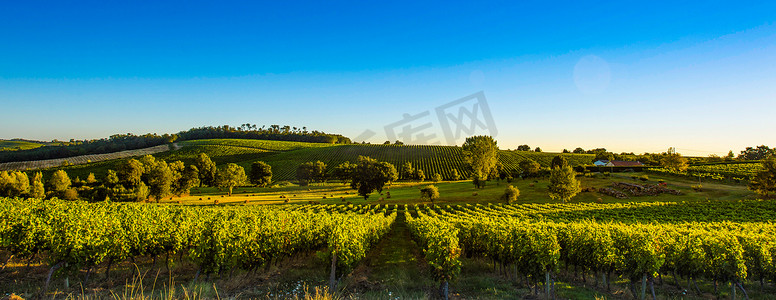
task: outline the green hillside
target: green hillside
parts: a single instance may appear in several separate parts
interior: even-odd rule
[[[25,150],[32,149],[44,146],[44,144],[24,141],[2,140],[0,140],[0,151],[8,151]]]
[[[360,155],[367,156],[392,163],[398,168],[408,160],[416,168],[422,169],[428,178],[437,172],[445,178],[450,177],[452,169],[457,169],[461,176],[468,177],[465,166],[464,156],[460,147],[453,146],[415,145],[328,144],[278,141],[232,139],[209,139],[189,141],[178,143],[179,149],[153,155],[167,161],[180,160],[187,164],[193,163],[199,153],[206,153],[216,164],[236,163],[248,169],[254,161],[265,161],[273,167],[273,180],[294,180],[296,167],[304,162],[321,160],[331,168],[345,161],[355,162]],[[503,150],[499,159],[508,170],[516,169],[519,162],[525,159],[531,159],[545,166],[549,166],[552,159],[558,153],[542,153],[523,151],[511,151]],[[79,176],[83,177],[92,172],[101,177],[108,169],[115,169],[120,160],[65,167],[71,177]],[[562,154],[573,165],[590,164],[594,156],[587,154]]]

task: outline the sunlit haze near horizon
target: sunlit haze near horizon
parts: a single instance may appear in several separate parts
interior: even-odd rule
[[[122,3],[98,1],[91,2],[5,1],[0,12],[0,97],[4,113],[0,121],[0,139],[20,138],[42,140],[96,139],[119,133],[174,133],[194,127],[244,124],[301,126],[379,144],[391,137],[388,128],[410,116],[420,116],[414,125],[431,124],[425,133],[429,143],[460,144],[467,131],[456,139],[446,138],[437,108],[480,92],[487,107],[480,105],[474,134],[494,134],[502,150],[524,144],[552,152],[603,147],[615,152],[661,152],[672,146],[685,155],[721,154],[763,144],[776,147],[776,2],[613,2],[586,4],[575,2],[521,3],[505,2],[375,3],[339,2],[324,3],[289,1],[265,2],[143,1]]]

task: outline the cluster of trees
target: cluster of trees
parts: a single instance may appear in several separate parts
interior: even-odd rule
[[[585,150],[579,147],[570,152],[564,149],[563,153],[590,154],[596,155],[593,161],[606,160],[639,161],[649,166],[665,166],[666,158],[676,155],[677,153],[672,149],[666,152],[658,153],[648,153],[638,154],[624,152],[619,154],[610,152],[603,148],[598,148],[590,150]],[[707,157],[685,157],[687,164],[710,163],[738,160],[762,160],[776,156],[776,149],[763,145],[755,147],[748,147],[736,156],[732,150],[726,155],[722,157],[713,153]]]
[[[319,160],[315,162],[307,162],[300,164],[297,168],[296,173],[296,177],[298,181],[300,186],[306,186],[310,183],[325,183],[327,179],[327,165]]]
[[[121,151],[138,149],[171,143],[178,138],[175,134],[171,135],[167,134],[162,135],[152,134],[139,135],[127,134],[115,134],[106,139],[86,140],[71,140],[68,142],[63,142],[53,141],[54,145],[45,146],[32,149],[15,151],[0,151],[0,163],[7,162],[39,160],[64,158],[83,155],[94,154],[101,154]]]
[[[473,136],[466,139],[462,147],[468,167],[472,170],[472,179],[476,188],[482,188],[488,179],[505,179],[511,183],[512,179],[519,176],[523,178],[541,175],[542,168],[537,162],[530,160],[524,160],[519,163],[520,170],[516,170],[508,173],[499,162],[499,153],[497,142],[490,136]],[[581,191],[579,182],[576,178],[576,173],[566,159],[559,155],[553,158],[549,172],[549,196],[553,199],[559,199],[565,203]],[[519,190],[508,184],[503,197],[508,202],[515,201],[519,194]]]
[[[0,196],[8,197],[59,198],[70,200],[81,199],[93,201],[144,201],[150,199],[160,200],[171,195],[181,196],[189,193],[191,188],[202,185],[227,188],[230,196],[234,187],[251,183],[258,186],[270,185],[272,176],[271,167],[263,162],[257,162],[252,165],[249,178],[241,166],[231,163],[219,168],[206,154],[201,153],[193,164],[187,166],[182,161],[167,162],[149,155],[144,156],[139,159],[130,159],[121,163],[116,170],[108,170],[102,180],[97,180],[92,172],[84,181],[78,178],[71,180],[65,170],[56,170],[45,183],[41,172],[34,173],[32,177],[23,172],[0,172]]]
[[[402,166],[399,174],[399,178],[403,180],[412,181],[417,181],[422,182],[426,180],[427,176],[423,170],[418,168],[414,168],[411,162],[405,162]],[[455,181],[460,180],[460,176],[457,169],[451,170],[451,175],[449,179]],[[436,173],[431,176],[432,181],[437,182],[443,180],[442,175],[438,173]]]
[[[26,197],[41,198],[45,197],[45,187],[43,181],[43,177],[41,172],[37,172],[30,178],[27,173],[16,171],[11,172],[3,171],[0,174],[0,197]],[[68,188],[69,186],[69,178],[68,180]]]
[[[350,183],[351,188],[358,190],[358,194],[367,199],[371,193],[375,191],[382,192],[384,186],[398,179],[398,173],[395,166],[387,162],[381,162],[366,156],[359,156],[356,163],[344,162],[333,169],[331,176],[336,179],[346,183]],[[326,164],[320,161],[303,163],[297,168],[296,175],[300,185],[307,185],[310,183],[318,182],[323,183],[328,179]]]
[[[238,127],[234,127],[227,125],[213,127],[213,126],[194,128],[174,134],[166,134],[160,135],[148,133],[143,135],[123,134],[117,134],[104,139],[84,140],[76,140],[72,139],[68,142],[54,140],[47,146],[27,150],[11,151],[0,151],[0,163],[7,162],[26,161],[65,158],[83,155],[111,153],[121,151],[138,149],[172,143],[178,140],[188,140],[222,138],[254,139],[290,141],[321,143],[337,143],[346,144],[351,143],[350,139],[341,135],[327,133],[319,131],[308,131],[306,127],[299,128],[288,126],[272,125],[268,127],[249,124],[243,124]]]
[[[538,152],[542,152],[542,149],[539,147],[537,147],[532,150],[530,146],[529,145],[523,144],[524,145],[520,145],[514,150],[521,151],[529,151]]]
[[[767,159],[772,157],[776,157],[776,148],[771,148],[765,145],[761,145],[756,147],[748,147],[739,154],[737,158],[741,160],[760,160]],[[732,157],[732,151],[727,155]]]
[[[238,127],[234,127],[227,125],[201,127],[179,132],[177,136],[182,140],[210,139],[217,138],[256,139],[305,142],[322,143],[331,143],[348,144],[353,142],[350,139],[338,134],[331,134],[319,131],[308,131],[306,127],[297,127],[274,125],[258,127],[256,124],[242,124]]]
[[[78,178],[71,180],[65,171],[59,170],[54,172],[48,180],[44,180],[42,172],[36,172],[30,175],[24,172],[16,171],[8,172],[4,171],[0,172],[0,197],[16,197],[37,198],[41,199],[48,198],[59,198],[69,200],[75,200],[79,198],[79,193],[91,192],[99,183],[95,178],[94,174],[90,173],[85,181]]]

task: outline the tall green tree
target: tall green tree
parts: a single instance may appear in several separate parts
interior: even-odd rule
[[[615,160],[615,157],[613,153],[602,150],[604,151],[598,151],[594,152],[595,156],[595,157],[593,160],[593,161],[606,160],[608,161]]]
[[[385,185],[397,179],[398,175],[396,169],[392,164],[385,162],[378,162],[377,160],[364,156],[359,156],[355,168],[353,169],[351,181],[351,188],[358,190],[358,195],[364,196],[365,201],[374,190],[382,191]]]
[[[452,169],[451,171],[451,175],[450,179],[453,181],[457,181],[460,180],[461,177],[457,169]]]
[[[415,170],[413,167],[411,162],[407,161],[402,166],[400,172],[400,178],[404,180],[410,180],[414,179],[415,174]]]
[[[0,196],[11,197],[19,197],[28,194],[30,190],[30,181],[26,173],[17,171],[10,172],[2,171],[0,174]]]
[[[564,157],[561,155],[557,155],[552,159],[550,168],[553,169],[553,168],[561,166],[565,164],[568,164],[568,162],[565,157]]]
[[[316,170],[315,164],[312,162],[306,162],[301,164],[297,167],[296,174],[296,178],[298,181],[300,186],[306,186],[313,182],[315,178],[315,174]]]
[[[462,147],[463,152],[465,156],[466,161],[471,169],[475,173],[480,173],[487,178],[487,176],[491,174],[496,167],[499,156],[497,142],[490,136],[473,136],[467,138]]]
[[[214,186],[216,185],[216,180],[217,168],[215,163],[204,153],[200,153],[195,161],[195,165],[199,172],[199,179],[201,185]]]
[[[332,176],[346,184],[351,180],[353,169],[355,168],[355,164],[351,164],[348,160],[335,167],[332,171]]]
[[[153,164],[154,165],[148,166],[147,183],[149,190],[149,195],[155,198],[158,203],[162,198],[170,195],[172,191],[172,185],[174,180],[173,173],[168,164],[163,160],[157,161],[147,161],[147,165]]]
[[[247,177],[245,173],[244,168],[238,165],[233,163],[229,163],[223,168],[218,170],[217,177],[217,182],[218,186],[228,188],[228,195],[231,196],[235,186],[239,186],[247,183],[248,181]]]
[[[523,145],[519,145],[516,149],[516,150],[521,151],[531,151],[531,150],[530,146],[529,146],[525,144]]]
[[[424,200],[433,201],[439,198],[439,192],[437,187],[433,185],[429,185],[420,189],[421,199]]]
[[[117,172],[118,177],[120,182],[124,187],[129,188],[137,186],[142,182],[142,176],[145,171],[143,164],[137,159],[130,159],[119,165]]]
[[[550,173],[550,182],[548,186],[550,199],[560,199],[563,203],[567,202],[581,191],[579,182],[576,178],[576,173],[568,163],[566,163],[552,169]]]
[[[45,197],[45,189],[43,181],[43,177],[42,172],[36,172],[33,177],[31,184],[30,191],[30,197],[34,198],[41,199]]]
[[[767,197],[771,195],[776,194],[776,158],[772,157],[763,161],[763,170],[759,172],[754,176],[750,180],[749,189],[758,194]]]
[[[47,189],[52,192],[56,193],[60,193],[60,194],[69,189],[71,185],[71,181],[67,173],[63,170],[56,170],[52,175],[49,180]]]
[[[180,196],[189,193],[191,188],[197,186],[199,183],[198,171],[195,165],[186,166],[182,161],[176,161],[169,164],[172,175],[171,193],[177,196]]]
[[[257,186],[264,187],[268,186],[272,180],[272,171],[271,166],[262,161],[259,161],[252,163],[250,172],[249,179],[251,183]]]
[[[115,170],[111,170],[109,169],[106,173],[106,175],[104,179],[104,184],[108,187],[112,187],[120,183],[119,179],[118,174]]]
[[[472,184],[474,185],[476,189],[480,189],[485,187],[486,185],[487,177],[482,174],[481,171],[473,171],[471,175]]]
[[[541,168],[540,164],[530,159],[526,159],[521,161],[518,165],[522,171],[522,175],[525,177],[531,177],[536,176],[539,172]]]
[[[755,147],[748,147],[743,151],[741,153],[738,157],[738,159],[747,160],[759,160],[766,159],[775,155],[776,153],[776,149],[771,149],[770,147],[763,145]]]
[[[313,176],[314,181],[322,183],[325,183],[327,178],[327,165],[324,163],[320,161],[316,161],[314,164],[313,173],[314,178]]]
[[[383,179],[387,180],[385,183],[390,184],[395,181],[398,180],[398,172],[393,164],[386,162],[378,162],[377,165],[380,170],[380,173]],[[382,187],[381,187],[377,189],[379,190],[378,191],[382,192]]]
[[[672,153],[670,154],[666,154],[662,157],[661,161],[661,165],[665,168],[675,171],[683,171],[687,170],[688,166],[688,162],[686,158],[682,157],[679,153]]]
[[[184,169],[182,176],[178,185],[179,186],[178,190],[184,192],[181,194],[188,194],[193,187],[200,185],[199,176],[199,172],[198,168],[194,165],[187,165]]]

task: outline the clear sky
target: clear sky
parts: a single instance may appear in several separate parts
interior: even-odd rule
[[[246,1],[1,1],[0,10],[0,138],[61,139],[103,138],[115,133],[170,133],[205,125],[276,124],[310,128],[381,142],[391,136],[385,129],[401,121],[404,116],[428,112],[412,126],[430,124],[424,135],[437,134],[430,142],[461,144],[462,139],[444,139],[444,127],[435,109],[481,91],[491,114],[489,119],[481,106],[476,116],[482,125],[473,133],[495,133],[502,149],[524,144],[550,151],[603,147],[613,151],[658,152],[674,146],[683,154],[704,155],[764,144],[776,147],[776,2],[684,2],[628,1],[587,3],[547,1],[459,2],[375,1],[352,2]]]

